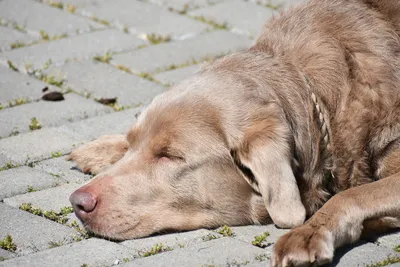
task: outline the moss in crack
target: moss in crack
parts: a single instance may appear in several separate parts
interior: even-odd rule
[[[107,53],[101,56],[97,56],[93,58],[94,60],[105,63],[109,63],[112,58],[112,56],[110,52],[107,52]]]
[[[47,244],[49,245],[48,248],[52,248],[59,247],[65,244],[61,241],[55,242],[57,241],[51,241]]]
[[[26,44],[22,42],[17,41],[17,42],[12,43],[10,44],[10,48],[13,49],[21,48],[25,46],[26,46]]]
[[[96,22],[100,23],[106,26],[110,26],[110,22],[107,21],[107,20],[96,18],[98,17],[93,16],[91,17],[90,18]]]
[[[154,45],[156,44],[165,43],[171,41],[171,39],[170,35],[161,35],[153,33],[149,34],[147,34],[145,35],[145,39],[149,41],[150,43]]]
[[[41,124],[39,122],[36,117],[32,117],[34,118],[31,118],[31,122],[29,126],[29,128],[31,131],[38,130],[42,128]]]
[[[8,104],[9,107],[12,107],[21,105],[31,102],[28,99],[24,98],[18,98],[16,99],[12,100],[14,101],[9,101]]]
[[[14,71],[19,72],[18,68],[11,62],[13,61],[8,60],[7,62],[10,69],[12,69]]]
[[[264,248],[269,245],[264,243],[269,235],[269,232],[264,232],[263,234],[256,236],[255,235],[253,242],[252,240],[252,245],[257,246],[261,248]]]
[[[77,8],[76,6],[71,4],[67,4],[66,7],[67,11],[69,11],[71,13],[75,13]]]
[[[260,262],[266,261],[267,260],[271,258],[266,254],[259,254],[261,255],[257,255],[255,259]]]
[[[30,192],[35,192],[38,190],[34,189],[31,185],[28,185],[27,190],[27,192],[32,193]]]
[[[160,83],[152,76],[153,75],[147,72],[139,72],[141,73],[136,74],[140,77],[148,80],[153,82]]]
[[[372,264],[366,265],[366,267],[379,267],[391,265],[400,262],[400,257],[396,256],[393,257],[389,256],[388,258],[376,263]]]
[[[130,68],[127,67],[122,65],[116,65],[116,69],[117,68],[125,72],[132,74],[132,70],[131,72]]]
[[[211,233],[208,234],[202,237],[203,242],[204,241],[208,241],[216,239],[220,238],[219,237]]]
[[[61,76],[55,77],[54,75],[50,75],[40,74],[40,78],[42,81],[55,86],[60,87],[64,84],[65,80],[64,78],[60,77]]]
[[[48,33],[43,30],[40,30],[40,33],[42,40],[46,40],[46,41],[50,40],[50,37]]]
[[[63,9],[64,7],[63,3],[61,2],[59,2],[50,0],[46,2],[48,3],[47,4],[51,6],[56,8]]]
[[[17,165],[10,162],[6,163],[3,167],[0,167],[0,171],[8,170],[10,169],[19,167],[21,165]]]
[[[395,251],[400,253],[400,245],[396,246],[392,249]]]
[[[79,236],[75,237],[76,242],[77,241],[81,241],[83,239],[88,239],[90,236],[88,232],[83,228],[81,228],[76,220],[75,220],[67,226],[69,226],[74,228],[79,234]]]
[[[8,260],[8,258],[6,257],[0,256],[0,262],[3,261]]]
[[[171,251],[173,249],[169,248],[171,247],[165,246],[161,243],[157,244],[156,244],[148,251],[142,252],[142,255],[139,256],[146,257],[154,255],[167,251]]]
[[[40,216],[53,221],[64,225],[68,222],[68,218],[65,218],[67,214],[63,214],[62,211],[58,212],[56,212],[52,210],[47,211],[43,211],[42,209],[35,207],[33,207],[31,203],[22,203],[19,207],[20,210],[26,211],[38,216]]]
[[[52,158],[57,158],[62,156],[63,154],[61,152],[57,151],[58,152],[52,152],[51,154]]]
[[[183,4],[185,5],[181,8],[183,9],[177,9],[170,7],[168,9],[169,11],[177,13],[183,15],[187,14],[187,12],[189,8],[189,4]]]
[[[222,24],[209,19],[207,19],[203,16],[194,16],[191,18],[193,18],[199,21],[210,25],[214,28],[217,29],[221,29],[225,30],[229,29],[229,28],[226,22]]]
[[[232,230],[229,226],[225,225],[223,226],[217,230],[217,232],[225,237],[229,237],[234,236],[234,234]]]
[[[0,248],[13,252],[16,251],[17,247],[15,243],[14,243],[11,235],[7,235],[3,240],[0,240]]]

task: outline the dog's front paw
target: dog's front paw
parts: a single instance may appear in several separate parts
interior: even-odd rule
[[[331,262],[334,254],[334,241],[332,233],[329,230],[322,226],[315,226],[307,224],[294,229],[280,238],[274,247],[271,262],[271,267],[300,266],[319,266]]]
[[[70,155],[67,158],[67,160],[71,160],[75,162],[78,168],[82,170],[82,172],[87,173],[97,174],[103,171],[109,167],[123,157],[126,152],[128,148],[128,143],[125,136],[121,135],[111,135],[107,136],[103,136],[76,149],[72,151]]]

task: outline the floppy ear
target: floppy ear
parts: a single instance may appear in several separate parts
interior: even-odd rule
[[[245,132],[242,147],[238,150],[238,155],[242,164],[250,169],[258,186],[259,191],[263,198],[266,207],[274,223],[280,227],[285,228],[290,228],[301,225],[305,221],[306,212],[301,200],[300,194],[294,174],[291,167],[291,158],[289,138],[289,130],[284,121],[273,113],[270,105],[260,113],[252,120],[250,127]]]

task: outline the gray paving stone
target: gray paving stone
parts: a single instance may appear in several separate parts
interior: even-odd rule
[[[38,170],[46,172],[55,177],[59,178],[60,182],[63,181],[77,183],[81,183],[89,180],[94,176],[85,174],[76,169],[75,168],[75,163],[66,160],[66,157],[57,157],[59,158],[54,158],[42,161],[35,163],[33,167]]]
[[[12,266],[43,267],[47,266],[51,267],[56,266],[64,266],[68,267],[73,266],[95,266],[110,266],[123,261],[123,259],[130,259],[131,255],[130,250],[115,243],[100,239],[94,238],[75,243],[70,244],[29,255],[2,262],[0,262],[0,266]]]
[[[131,105],[146,104],[150,102],[154,96],[166,90],[163,86],[138,77],[135,75],[124,72],[110,65],[94,61],[84,61],[82,62],[69,62],[62,66],[50,68],[47,73],[55,76],[66,77],[65,88],[71,88],[83,94],[90,94],[91,98],[111,98],[118,97],[118,105]],[[99,77],[104,77],[103,79],[99,79]]]
[[[400,246],[400,231],[397,231],[397,232],[385,235],[382,236],[378,238],[376,243],[380,246],[384,246],[388,248],[392,249],[397,246]]]
[[[104,28],[104,25],[95,22],[87,18],[73,15],[69,12],[65,12],[60,9],[51,7],[35,1],[27,0],[4,0],[0,2],[0,17],[13,21],[28,31],[39,36],[42,29],[44,31],[52,37],[57,35],[59,36],[63,34],[75,34],[78,32],[86,32],[92,29],[99,29]]]
[[[7,138],[0,139],[0,153],[6,157],[7,162],[10,162],[14,164],[25,164],[45,159],[51,158],[53,153],[55,152],[63,154],[69,153],[75,146],[79,145],[82,139],[78,139],[77,137],[67,133],[58,128],[47,128]]]
[[[237,35],[226,31],[213,31],[198,36],[194,38],[162,44],[156,46],[152,46],[135,51],[116,55],[111,62],[112,64],[125,66],[136,72],[153,72],[167,68],[172,65],[177,65],[191,62],[195,60],[199,61],[208,57],[213,57],[246,48],[250,46],[251,40],[244,36]]]
[[[133,126],[136,121],[136,114],[138,114],[142,108],[134,108],[127,110],[106,115],[92,118],[69,124],[63,125],[59,129],[73,136],[82,142],[90,141],[103,135],[116,134],[122,134],[127,133],[129,129]]]
[[[198,266],[221,265],[225,266],[230,264],[234,266],[241,264],[255,263],[257,261],[256,257],[260,255],[265,255],[266,251],[260,248],[247,244],[244,242],[230,238],[222,238],[205,242],[194,245],[187,248],[177,249],[170,252],[166,252],[149,257],[141,259],[134,260],[122,266],[182,266],[180,267],[189,266]],[[269,261],[265,260],[264,266],[269,266]]]
[[[12,259],[11,258],[15,257],[15,254],[6,250],[0,249],[0,264],[3,260],[4,261],[8,259]]]
[[[202,7],[215,4],[216,3],[224,1],[225,0],[171,0],[150,0],[150,2],[161,6],[171,8],[174,10],[178,12],[184,12],[188,10]]]
[[[262,6],[240,0],[231,0],[207,7],[195,10],[189,13],[190,16],[202,16],[209,20],[222,24],[226,23],[234,32],[249,34],[254,37],[257,37],[263,26],[273,14],[272,10]]]
[[[171,85],[175,84],[191,76],[200,69],[200,67],[197,63],[196,65],[192,65],[187,67],[180,68],[164,72],[159,73],[155,75],[154,74],[154,78],[164,84]]]
[[[144,41],[132,36],[113,29],[108,29],[89,33],[40,44],[4,52],[0,54],[0,63],[8,67],[7,61],[9,60],[22,72],[26,72],[25,68],[26,64],[31,64],[34,69],[42,69],[48,60],[51,59],[54,65],[59,65],[64,63],[68,59],[83,59],[92,58],[96,56],[103,55],[107,52],[118,52],[123,50],[132,49],[144,43]]]
[[[42,209],[44,211],[51,211],[60,212],[61,209],[65,207],[70,207],[69,196],[77,189],[83,184],[71,183],[69,184],[64,184],[56,187],[50,188],[43,190],[29,193],[21,195],[17,195],[3,200],[5,204],[9,205],[15,208],[19,208],[20,205],[24,203],[31,203],[33,207],[37,207]],[[72,213],[67,215],[68,220],[67,225],[75,221],[83,228],[83,226],[79,220],[74,213]]]
[[[364,266],[370,264],[374,264],[381,261],[386,259],[390,256],[400,256],[400,253],[396,253],[393,249],[378,246],[372,243],[363,243],[359,242],[354,246],[348,246],[338,249],[335,253],[335,257],[333,261],[329,266],[343,267],[354,266]]]
[[[65,244],[73,241],[74,236],[76,236],[77,232],[71,228],[61,225],[49,220],[9,206],[0,202],[0,208],[2,212],[0,218],[0,239],[4,239],[7,234],[11,235],[17,247],[16,253],[19,255],[23,255],[32,253],[43,250],[48,249],[50,242],[61,242]]]
[[[20,43],[23,44],[28,44],[37,38],[35,38],[28,35],[19,31],[9,28],[0,26],[0,37],[1,35],[0,42],[0,52],[12,49],[10,45]]]
[[[279,239],[279,237],[288,232],[290,230],[284,229],[280,229],[276,228],[274,224],[271,224],[267,225],[255,225],[247,226],[231,227],[232,231],[236,235],[233,237],[241,240],[249,244],[250,244],[255,240],[255,236],[257,236],[261,235],[266,232],[268,232],[269,236],[267,237],[265,242],[262,244],[267,245],[268,249],[266,250],[271,251],[272,245],[274,243]]]
[[[43,127],[57,126],[57,125],[107,113],[113,111],[111,108],[91,100],[86,99],[76,94],[71,93],[64,95],[65,100],[57,102],[46,101],[42,101],[21,105],[15,107],[4,109],[0,112],[0,137],[6,137],[16,132],[22,133],[30,131],[31,118],[35,117],[41,125]]]
[[[33,189],[38,190],[55,186],[59,179],[47,173],[25,166],[15,168],[0,172],[0,200],[9,197],[19,194],[23,194],[28,192],[28,186],[31,186]]]
[[[3,200],[4,203],[13,207],[17,208],[23,203],[31,203],[33,207],[38,207],[46,211],[53,210],[59,212],[61,208],[71,206],[69,199],[70,194],[80,187],[83,184],[70,183],[51,188],[46,189],[34,192],[14,196]]]
[[[94,16],[108,21],[120,27],[128,27],[130,32],[137,34],[147,34],[154,33],[162,35],[169,35],[173,38],[182,38],[196,34],[210,28],[208,25],[191,19],[185,16],[170,12],[156,5],[140,1],[122,0],[115,0],[113,1],[106,1],[97,6],[89,6],[85,8],[88,16]]]
[[[12,70],[6,67],[0,66],[0,104],[4,107],[9,107],[9,101],[13,102],[17,99],[23,99],[28,101],[40,99],[42,95],[42,89],[48,85],[41,81],[24,74],[19,73]]]
[[[135,252],[135,256],[139,256],[148,251],[150,251],[153,246],[157,244],[163,244],[163,246],[173,249],[186,248],[192,246],[196,244],[205,242],[211,236],[216,238],[220,238],[223,236],[215,232],[203,229],[181,233],[177,233],[161,235],[147,238],[131,240],[125,241],[120,244],[132,248]]]

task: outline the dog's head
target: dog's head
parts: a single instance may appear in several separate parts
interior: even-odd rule
[[[278,106],[274,103],[254,104],[254,99],[245,99],[244,94],[237,88],[248,85],[237,81],[234,76],[225,74],[226,79],[202,73],[196,76],[155,98],[151,105],[139,116],[136,123],[126,136],[130,146],[124,157],[104,172],[99,174],[87,184],[76,191],[74,199],[84,198],[90,207],[87,209],[74,202],[75,212],[89,230],[103,236],[116,239],[127,239],[147,236],[157,232],[189,230],[205,227],[210,228],[222,225],[240,225],[252,223],[267,223],[270,217],[281,227],[289,227],[301,224],[304,220],[304,208],[300,200],[299,192],[291,167],[289,133]]]

